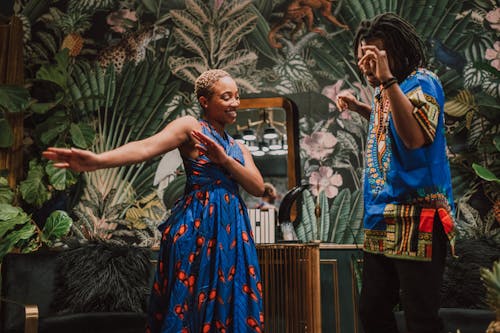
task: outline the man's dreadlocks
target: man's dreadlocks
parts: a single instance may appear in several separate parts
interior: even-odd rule
[[[367,41],[375,39],[382,39],[385,49],[389,57],[393,60],[394,74],[400,82],[406,78],[412,72],[419,67],[425,66],[425,47],[423,42],[416,32],[412,25],[400,17],[392,13],[383,13],[370,20],[362,21],[356,33],[354,41],[354,54],[357,55],[359,44],[363,41]]]

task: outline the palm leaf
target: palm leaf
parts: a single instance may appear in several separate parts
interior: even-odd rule
[[[242,78],[243,77],[239,77],[235,79],[236,82],[241,91],[245,93],[258,93],[259,91],[259,89],[257,88],[255,83],[254,80],[250,79]]]
[[[301,221],[299,225],[303,227],[304,231],[304,237],[300,239],[306,242],[315,239],[316,235],[314,232],[315,229],[317,232],[316,223],[316,218],[314,214],[315,206],[313,198],[311,194],[308,190],[304,190],[302,194],[302,209],[301,213],[302,217]]]
[[[341,243],[348,223],[349,213],[351,209],[351,191],[347,188],[343,188],[335,198],[330,209],[330,222],[332,226],[331,232],[329,236],[329,242],[336,243]]]
[[[234,52],[227,57],[222,60],[220,66],[216,67],[221,68],[229,72],[232,72],[238,69],[242,66],[246,64],[255,63],[257,62],[257,56],[254,52],[250,52],[247,50],[239,50]]]
[[[364,211],[363,202],[363,193],[359,190],[355,190],[351,195],[351,208],[348,219],[349,223],[348,230],[346,230],[342,243],[349,244],[356,244],[360,243],[359,236],[362,235],[362,223]]]
[[[336,134],[340,144],[341,144],[343,149],[347,149],[349,151],[354,155],[357,156],[358,150],[359,152],[359,147],[357,143],[355,138],[349,133],[345,131],[339,130]]]
[[[170,14],[176,26],[183,30],[189,31],[198,37],[202,39],[204,38],[204,34],[202,25],[208,23],[208,21],[204,22],[201,20],[199,20],[199,17],[191,15],[189,12],[182,10],[170,10]]]
[[[261,11],[257,10],[254,5],[250,6],[251,13],[257,17],[256,27],[247,35],[247,40],[249,45],[256,49],[259,53],[263,55],[269,60],[274,63],[279,56],[277,50],[271,47],[268,41],[268,36],[270,29],[269,25],[266,19],[262,16]],[[262,1],[267,4],[270,1]]]
[[[476,148],[479,144],[484,135],[491,124],[487,119],[483,117],[476,113],[473,113],[472,119],[469,130],[467,134],[467,145],[471,148]]]
[[[447,34],[443,36],[443,42],[449,47],[455,49],[459,49],[467,51],[464,45],[469,38],[471,29],[468,29],[471,23],[470,16],[467,16],[454,22],[454,24],[448,24],[448,26],[443,28],[443,30],[446,29]]]
[[[42,15],[47,12],[50,6],[51,2],[50,0],[29,0],[25,5],[22,10],[22,14],[27,17],[32,25],[36,23],[36,22],[40,17]]]
[[[249,7],[253,0],[246,0],[237,2],[229,1],[225,2],[217,15],[218,20],[219,24],[223,25],[227,22],[230,22],[236,17],[247,11]]]
[[[348,6],[344,6],[346,7],[342,9],[342,12],[348,11],[347,15],[343,15],[343,17],[351,17],[353,20],[357,20],[355,24],[349,24],[352,26],[358,26],[358,25],[361,20],[365,20],[372,17],[366,13],[364,3],[366,2],[356,1],[351,1]]]
[[[447,5],[444,1],[435,2],[441,4],[441,6],[435,6],[441,11],[436,11],[428,23],[428,26],[417,30],[425,38],[436,38],[441,40],[446,43],[449,47],[454,48],[452,35],[450,31],[454,30],[455,36],[460,36],[461,30],[466,26],[460,24],[461,22],[455,20],[462,8],[462,2],[458,1],[449,0]],[[435,17],[439,17],[440,19],[436,25],[435,21]],[[463,22],[465,24],[468,22]]]
[[[208,55],[210,63],[215,63],[216,61],[217,51],[220,41],[220,35],[218,34],[218,30],[216,26],[212,23],[210,23],[207,25],[205,44],[206,42],[206,47],[208,51]]]
[[[208,64],[206,62],[204,58],[198,57],[187,58],[183,57],[177,57],[171,56],[168,61],[171,68],[173,74],[187,82],[191,83],[195,81],[199,75],[209,68]]]
[[[461,90],[458,95],[451,99],[446,102],[445,105],[444,110],[446,114],[455,117],[461,117],[470,111],[474,111],[477,110],[477,105],[475,104],[474,97],[468,90]]]
[[[197,0],[186,0],[186,9],[190,12],[191,12],[193,17],[195,17],[198,22],[202,25],[210,23],[211,19],[207,14],[209,10],[205,4],[201,1]],[[200,35],[201,38],[204,35]]]
[[[175,28],[173,33],[181,46],[185,49],[192,52],[197,56],[202,58],[207,65],[208,61],[206,57],[206,50],[203,46],[203,42],[197,37],[185,31],[178,28]]]
[[[154,74],[154,71],[151,71],[148,62],[144,61],[137,65],[136,75],[133,81],[134,82],[133,89],[130,94],[126,95],[125,103],[121,112],[123,115],[132,116],[137,113],[138,105],[141,102],[145,102],[142,98],[146,91],[146,87],[148,83],[155,82],[149,76]],[[127,84],[133,83],[129,81]]]
[[[229,53],[233,52],[235,48],[239,43],[243,36],[251,32],[255,27],[257,20],[257,16],[253,15],[253,14],[249,12],[242,15],[235,20],[231,20],[229,24],[222,32],[220,40],[219,49],[217,53],[218,56],[223,57]]]
[[[328,199],[326,196],[324,191],[321,191],[319,195],[319,204],[321,208],[321,213],[319,225],[320,225],[320,228],[318,236],[319,239],[326,242],[328,239],[330,228],[330,217]]]
[[[147,57],[140,65],[128,64],[124,67],[120,76],[117,81],[111,75],[106,81],[107,85],[115,82],[117,87],[114,94],[110,93],[103,110],[99,110],[98,120],[96,129],[99,134],[94,151],[100,152],[109,150],[130,141],[135,141],[158,132],[171,118],[164,119],[163,115],[166,108],[165,101],[172,97],[178,88],[178,84],[171,85],[167,84],[171,73],[165,71],[157,62],[153,62]],[[150,192],[151,184],[158,161],[153,160],[145,163],[124,167],[101,170],[85,175],[90,186],[95,186],[104,197],[114,189],[118,193],[112,196],[110,205],[114,206],[120,203],[129,203],[135,193],[141,193]],[[128,101],[128,105],[123,104],[123,100]],[[106,91],[113,90],[109,87]],[[109,100],[112,96],[113,100]],[[148,178],[151,182],[147,182]]]
[[[36,31],[36,35],[40,40],[41,44],[45,47],[48,52],[48,54],[53,55],[58,52],[59,48],[59,46],[58,48],[59,43],[54,36],[54,35],[47,32],[42,31],[38,31],[37,33]]]

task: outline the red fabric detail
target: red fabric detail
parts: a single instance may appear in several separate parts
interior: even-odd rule
[[[443,226],[444,230],[446,234],[450,233],[453,229],[454,227],[454,223],[452,218],[447,210],[442,208],[439,208],[438,210],[439,216]]]
[[[430,258],[432,258],[432,245],[430,244],[426,244],[425,247],[425,257]]]
[[[433,224],[436,211],[435,209],[431,208],[423,208],[421,211],[420,217],[419,230],[421,232],[426,232],[431,233],[433,229]]]

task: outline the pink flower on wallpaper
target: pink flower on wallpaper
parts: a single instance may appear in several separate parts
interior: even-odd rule
[[[339,192],[338,188],[343,184],[343,180],[341,175],[337,173],[334,174],[332,168],[327,166],[321,166],[318,171],[312,172],[309,178],[311,192],[314,196],[318,196],[321,191],[324,191],[327,198],[334,198]]]
[[[332,102],[333,103],[328,104],[330,109],[336,108],[336,106],[333,102],[337,100],[337,95],[342,92],[348,92],[352,94],[356,93],[351,89],[346,89],[342,90],[341,88],[344,83],[344,80],[339,80],[333,85],[325,86],[322,91],[322,94],[329,98]],[[343,119],[351,119],[350,113],[346,112],[342,112],[340,116]]]
[[[136,22],[137,20],[136,12],[128,9],[123,9],[110,13],[107,17],[106,21],[108,25],[110,25],[111,30],[116,31],[114,32],[122,33],[126,32],[127,28],[131,27],[130,21]]]
[[[500,41],[496,41],[493,46],[495,48],[491,49],[489,47],[486,51],[485,55],[485,59],[489,60],[491,61],[491,65],[498,70],[500,70]]]
[[[344,80],[338,80],[335,84],[323,87],[322,94],[330,99],[333,102],[329,105],[331,109],[334,105],[334,101],[335,103],[338,94],[343,91],[347,91],[352,93],[353,95],[354,93],[355,92],[351,89],[343,90],[341,88],[344,83]]]
[[[364,86],[359,82],[354,82],[353,84],[358,90],[358,94],[352,89],[341,89],[344,83],[344,80],[338,80],[334,85],[326,86],[322,89],[322,94],[327,97],[332,101],[329,106],[330,110],[331,109],[336,106],[333,102],[335,102],[338,95],[342,93],[348,93],[352,94],[357,97],[359,101],[369,105],[371,104],[371,98],[373,91],[368,87]],[[352,118],[349,112],[341,112],[340,118],[348,120]]]
[[[311,159],[321,160],[333,152],[334,148],[338,141],[336,137],[332,134],[328,132],[314,132],[309,136],[305,136],[302,140],[301,146],[305,151]]]
[[[488,12],[485,18],[490,24],[491,27],[495,30],[500,31],[500,7]]]

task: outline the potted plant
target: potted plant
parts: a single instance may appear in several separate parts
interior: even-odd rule
[[[496,261],[493,265],[492,271],[487,268],[481,268],[481,278],[483,282],[486,289],[486,301],[490,307],[495,313],[496,317],[495,320],[491,322],[486,331],[486,333],[500,333],[500,261]]]

